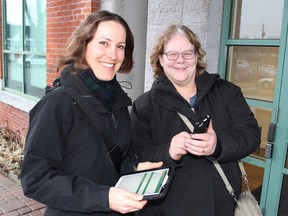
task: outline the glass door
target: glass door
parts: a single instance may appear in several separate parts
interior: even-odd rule
[[[255,197],[259,202],[265,216],[288,216],[288,195],[287,152],[288,98],[287,94],[288,90],[283,80],[287,80],[288,69],[285,65],[288,63],[287,34],[287,6],[287,1],[281,0],[235,0],[233,1],[225,1],[222,33],[220,66],[221,76],[234,83],[240,87],[248,103],[256,118],[261,129],[261,143],[259,149],[243,160],[248,176],[250,188]]]
[[[280,91],[276,94],[279,96],[279,100],[277,110],[276,127],[274,144],[274,148],[272,156],[270,160],[271,165],[269,174],[267,191],[265,201],[266,199],[265,209],[266,215],[288,216],[288,153],[287,155],[288,150],[287,146],[288,140],[288,93],[288,87],[286,83],[288,79],[288,45],[287,28],[288,19],[286,16],[285,27],[286,32],[285,36],[285,40],[283,42],[283,49],[281,47],[280,50],[283,50],[283,60],[278,62],[281,63],[282,78],[277,81],[277,86],[280,85]]]

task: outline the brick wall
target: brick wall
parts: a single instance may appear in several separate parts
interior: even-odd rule
[[[80,23],[84,19],[92,12],[97,11],[100,7],[100,0],[47,0],[47,8],[46,12],[47,20],[46,52],[47,64],[47,84],[50,85],[56,77],[60,76],[56,71],[56,67],[58,58],[58,54],[62,52],[66,45],[67,41],[71,34]],[[23,142],[24,141],[28,128],[28,124],[29,118],[28,113],[15,108],[0,101],[0,127],[8,126],[8,128],[15,132],[19,132]],[[2,62],[2,52],[0,52],[0,79],[3,79]],[[0,15],[0,29],[2,32],[2,21]],[[0,42],[2,41],[2,35],[0,35]],[[2,43],[0,43],[1,48],[2,51]],[[1,6],[1,1],[0,2],[0,8]]]
[[[79,1],[63,0],[58,1],[52,0],[47,0],[47,42],[46,46],[47,70],[47,84],[50,85],[52,84],[54,79],[60,75],[56,71],[57,63],[59,55],[62,52],[66,45],[67,41],[71,35],[71,34],[80,23],[83,20],[92,12],[97,11],[100,7],[100,0],[77,0]]]
[[[24,142],[28,128],[28,123],[29,117],[27,112],[22,111],[4,103],[0,102],[0,127],[7,127],[18,134],[20,137],[22,142]]]
[[[2,52],[0,52],[0,79],[3,79],[2,64]],[[2,16],[0,16],[0,32],[2,32]],[[0,34],[0,50],[2,50],[2,34]],[[0,1],[0,11],[2,11],[2,1]]]

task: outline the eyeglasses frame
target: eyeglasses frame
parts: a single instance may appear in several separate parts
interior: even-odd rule
[[[178,60],[180,55],[182,55],[182,58],[186,60],[189,60],[194,59],[194,58],[196,54],[196,52],[191,50],[192,51],[186,51],[181,53],[175,52],[166,52],[161,54],[166,56],[168,60],[173,61]],[[191,53],[189,52],[193,53],[193,56],[190,58],[188,58],[184,57],[184,53]],[[171,53],[176,54],[177,54],[177,58],[173,59],[171,59],[167,56],[170,54],[173,54]]]

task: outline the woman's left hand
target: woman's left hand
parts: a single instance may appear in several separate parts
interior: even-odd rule
[[[186,139],[185,144],[186,149],[189,153],[200,156],[208,156],[213,154],[216,148],[217,142],[217,137],[215,132],[213,129],[212,121],[211,119],[207,132],[205,133],[196,133],[191,135],[191,139]]]

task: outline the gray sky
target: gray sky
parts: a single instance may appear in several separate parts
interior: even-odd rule
[[[242,10],[241,21],[240,34],[240,38],[261,38],[261,28],[263,23],[266,33],[265,38],[273,37],[274,39],[276,35],[279,39],[281,30],[282,19],[284,4],[284,0],[242,0]]]

